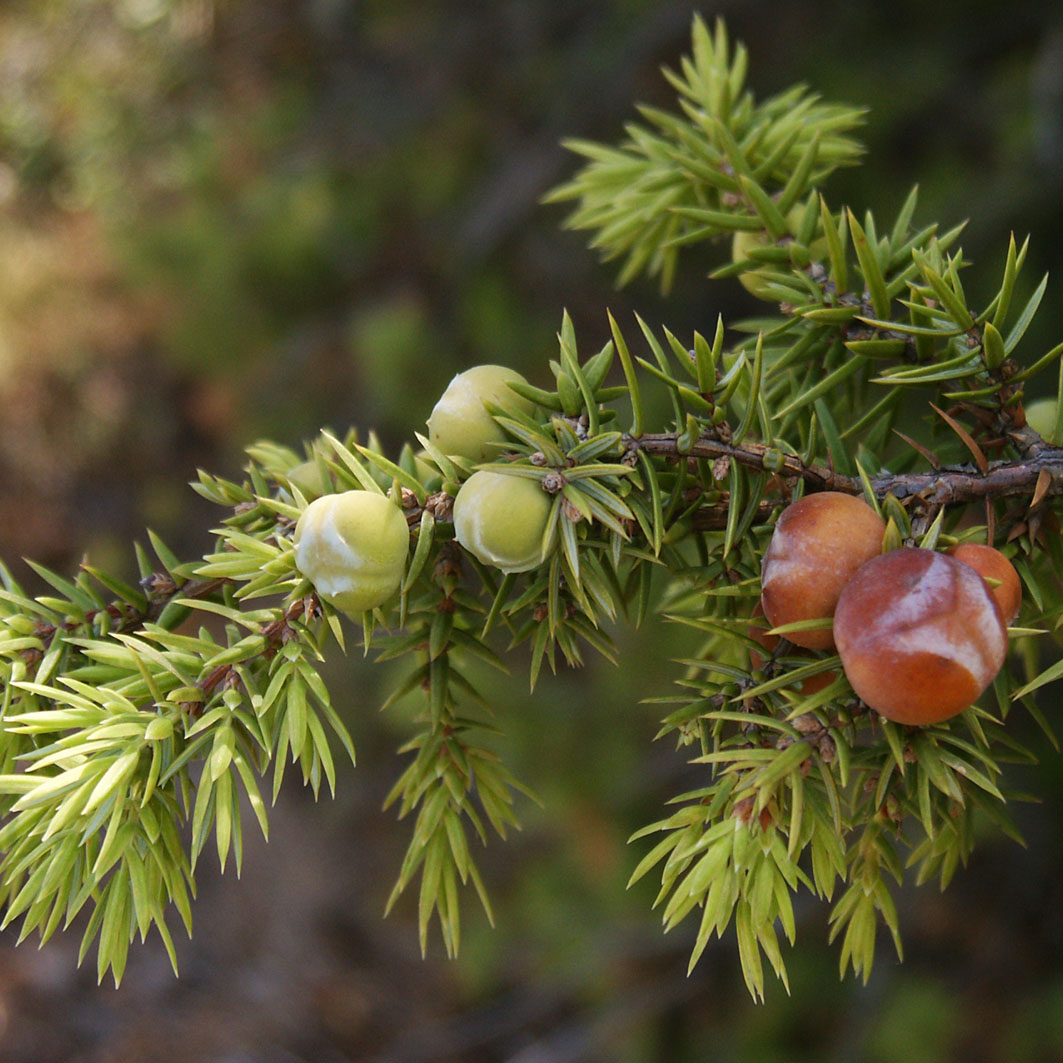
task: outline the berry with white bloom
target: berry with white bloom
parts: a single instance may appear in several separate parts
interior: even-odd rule
[[[325,495],[311,502],[299,518],[294,535],[296,568],[313,584],[320,597],[344,612],[357,616],[384,603],[398,590],[404,574],[409,548],[409,530],[402,510],[383,495],[365,490],[353,490],[342,493]]]
[[[460,488],[453,506],[455,535],[459,543],[482,562],[508,573],[528,571],[543,561],[542,543],[551,512],[552,502],[538,480],[481,469],[474,473]]]
[[[485,403],[515,412],[530,412],[535,408],[532,402],[516,394],[508,385],[512,382],[526,383],[525,378],[515,371],[503,366],[487,364],[474,367],[454,377],[436,404],[427,422],[430,441],[446,454],[466,458],[472,461],[483,461],[492,457],[497,450],[491,444],[505,442],[506,434],[486,408]]]

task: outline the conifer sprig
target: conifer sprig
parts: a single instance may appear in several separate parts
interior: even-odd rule
[[[713,276],[744,278],[771,312],[728,330],[721,318],[689,337],[608,316],[610,342],[586,355],[565,313],[548,384],[513,383],[529,409],[491,408],[504,437],[485,462],[447,453],[422,434],[391,456],[373,435],[322,433],[300,452],[267,441],[254,445],[240,480],[201,473],[193,487],[222,512],[210,552],[183,563],[155,536],[136,552],[141,581],[134,586],[87,565],[72,579],[37,568],[49,591],[29,595],[4,571],[0,601],[0,898],[8,921],[45,940],[86,910],[82,957],[96,944],[97,972],[121,980],[131,940],[156,930],[177,965],[168,922],[171,905],[188,931],[203,850],[240,865],[245,807],[264,833],[289,766],[315,791],[338,784],[337,753],[355,750],[318,669],[325,656],[345,651],[350,624],[297,567],[292,533],[312,498],[354,490],[386,495],[401,508],[412,538],[406,571],[394,599],[358,618],[364,652],[409,665],[387,703],[414,707],[403,767],[386,802],[413,825],[389,906],[416,883],[422,949],[435,922],[450,954],[461,944],[461,894],[470,887],[493,920],[474,849],[516,827],[520,796],[530,793],[499,757],[506,713],[486,703],[470,679],[470,663],[526,662],[533,686],[546,666],[580,665],[588,648],[621,665],[610,628],[662,612],[700,640],[667,696],[661,730],[696,767],[702,781],[634,839],[653,838],[631,878],[658,873],[664,927],[697,920],[692,966],[715,937],[734,932],[749,992],[763,998],[766,966],[787,983],[782,943],[797,941],[794,896],[807,891],[827,903],[842,970],[869,977],[881,924],[902,951],[894,891],[902,880],[950,882],[988,821],[1015,838],[1005,764],[1032,757],[1007,728],[1017,704],[1056,741],[1031,694],[1063,675],[1063,665],[1041,666],[1039,647],[1061,624],[1063,453],[1025,423],[1026,382],[1060,363],[1063,345],[1031,354],[1024,339],[1046,289],[1043,279],[1024,303],[1014,297],[1029,243],[1010,240],[993,298],[974,307],[962,282],[961,226],[915,225],[915,190],[890,223],[830,206],[822,186],[837,167],[858,162],[860,110],[824,102],[801,87],[759,104],[745,87],[746,52],[695,19],[692,56],[667,77],[680,95],[677,114],[644,108],[620,147],[573,143],[588,163],[550,199],[577,202],[569,224],[595,232],[592,245],[622,262],[620,282],[644,272],[670,282],[683,246],[758,237]],[[884,517],[887,544],[942,548],[966,539],[1000,544],[1023,579],[1024,609],[1009,631],[1013,654],[980,702],[946,724],[910,729],[882,719],[855,696],[834,653],[797,654],[786,636],[754,665],[751,626],[765,551],[780,509],[802,493],[830,490],[863,495]],[[531,570],[504,573],[465,550],[454,536],[453,505],[464,483],[480,469],[530,481],[549,498],[549,513]]]

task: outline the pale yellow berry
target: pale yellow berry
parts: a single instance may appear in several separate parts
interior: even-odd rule
[[[509,411],[529,413],[535,408],[533,403],[515,393],[508,385],[512,382],[527,383],[520,373],[503,366],[481,364],[455,376],[436,404],[428,420],[429,440],[445,454],[466,458],[472,461],[483,461],[497,453],[498,449],[490,444],[502,442],[508,437],[483,404],[489,403]]]
[[[732,239],[732,261],[736,263],[747,260],[751,251],[766,247],[774,246],[775,242],[765,230],[756,231],[737,230]],[[772,267],[750,268],[738,276],[739,283],[755,296],[771,302],[772,298],[767,291],[769,282],[766,275]],[[809,244],[809,253],[811,261],[820,261],[827,256],[827,244],[824,236]],[[787,222],[790,230],[798,230],[804,218],[805,207],[799,203],[787,213]],[[783,263],[778,268],[785,272],[786,267]]]
[[[552,502],[537,480],[481,469],[474,473],[460,488],[452,509],[455,535],[459,544],[485,564],[513,573],[530,570],[542,562],[542,543],[550,515]]]
[[[1054,445],[1059,445],[1061,441],[1055,433],[1057,406],[1056,400],[1052,398],[1041,398],[1033,401],[1025,406],[1026,423],[1032,428],[1047,442]]]
[[[440,472],[431,461],[425,450],[421,449],[414,454],[414,472],[418,479],[423,483],[427,483],[434,480],[438,480],[440,476]]]
[[[320,597],[344,612],[357,616],[384,603],[398,590],[404,574],[409,547],[409,531],[403,512],[385,496],[371,491],[354,490],[326,495],[311,502],[299,518],[294,535],[296,568],[313,584]]]
[[[320,468],[316,460],[308,460],[290,469],[286,474],[289,483],[298,488],[306,498],[311,499],[323,494],[327,488],[323,480]]]

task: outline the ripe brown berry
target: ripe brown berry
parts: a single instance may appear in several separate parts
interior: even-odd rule
[[[1021,604],[1022,590],[1020,578],[1012,563],[999,551],[988,545],[964,542],[951,547],[947,553],[975,569],[983,579],[988,578],[997,581],[994,585],[987,585],[1000,611],[1005,624],[1011,623],[1017,615]]]
[[[866,704],[890,720],[907,725],[926,725],[946,720],[970,706],[995,677],[1005,659],[1007,638],[1001,615],[982,578],[971,567],[944,554],[923,548],[897,549],[870,560],[853,576],[842,592],[835,614],[834,633],[844,672],[855,692]]]
[[[885,532],[885,523],[875,510],[859,497],[835,492],[823,492],[804,496],[787,507],[778,519],[762,565],[762,603],[765,615],[773,627],[800,621],[833,616],[836,604],[844,586],[861,565],[880,553]],[[787,637],[791,642],[809,649],[831,649],[835,644],[830,629],[791,632]]]

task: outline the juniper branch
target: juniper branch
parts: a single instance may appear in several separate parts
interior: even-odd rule
[[[991,462],[984,474],[969,464],[948,466],[926,472],[910,473],[882,473],[869,477],[877,499],[891,494],[900,501],[932,507],[1018,497],[1043,498],[1063,495],[1063,449],[1040,441],[1031,444],[1022,460]],[[775,475],[784,480],[799,480],[815,490],[829,490],[858,495],[865,491],[861,478],[843,475],[824,465],[803,462],[799,456],[781,454],[777,449],[755,442],[736,444],[705,436],[689,447],[681,447],[677,433],[663,433],[627,439],[628,452],[644,451],[653,455],[737,463],[758,472]],[[698,528],[710,529],[727,516],[728,501],[700,510],[694,522]],[[772,510],[771,501],[760,503],[766,514]],[[1030,428],[1023,433],[1035,435]]]

